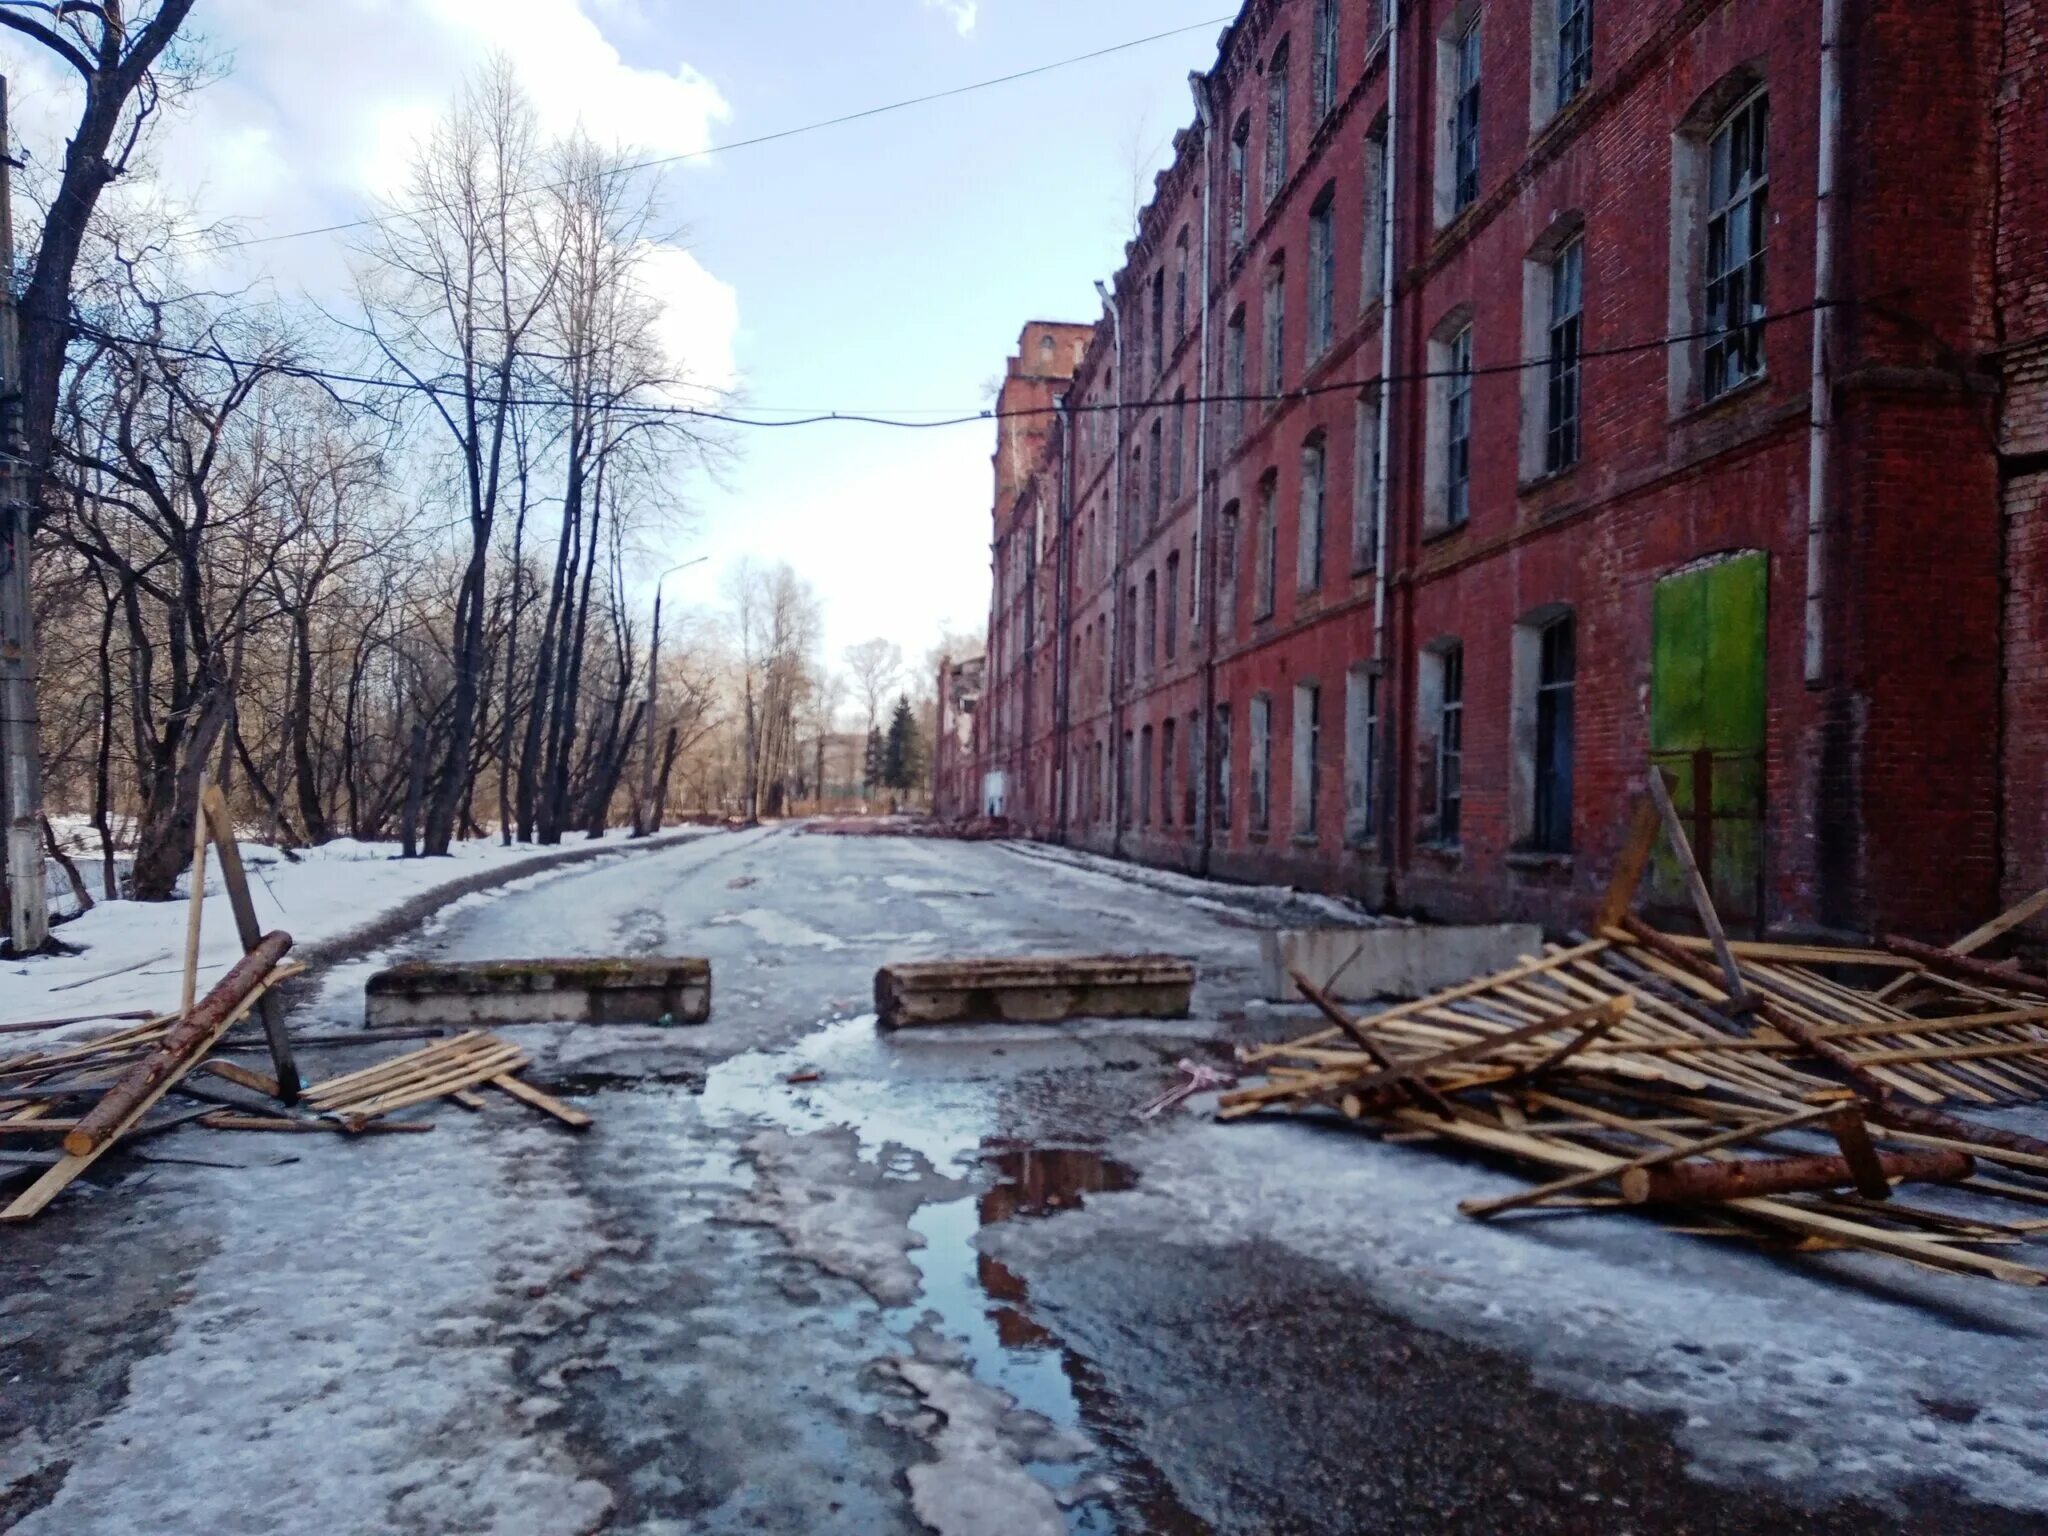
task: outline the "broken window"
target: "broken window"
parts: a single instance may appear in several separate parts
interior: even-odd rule
[[[1139,801],[1137,809],[1137,822],[1140,827],[1150,827],[1152,818],[1152,787],[1153,727],[1147,724],[1140,731],[1139,757],[1137,767]]]
[[[1302,449],[1300,499],[1297,535],[1297,587],[1303,593],[1318,590],[1322,584],[1326,517],[1326,451],[1324,434],[1318,430],[1308,438]]]
[[[1150,466],[1146,487],[1146,525],[1148,529],[1156,524],[1161,514],[1164,463],[1163,422],[1155,416],[1149,432]]]
[[[1363,241],[1360,307],[1384,297],[1388,206],[1386,194],[1387,148],[1387,120],[1384,114],[1369,132],[1365,142],[1363,204]]]
[[[1174,810],[1173,776],[1177,763],[1177,722],[1169,717],[1160,727],[1159,796],[1160,824],[1169,828],[1173,823]]]
[[[1573,239],[1550,265],[1550,313],[1547,338],[1545,471],[1555,473],[1578,461],[1580,444],[1580,387],[1583,298],[1583,239]]]
[[[1156,669],[1158,657],[1157,571],[1148,571],[1144,579],[1145,664],[1148,672]]]
[[[1538,639],[1540,649],[1534,709],[1535,743],[1533,827],[1529,845],[1540,852],[1566,852],[1571,848],[1574,727],[1575,625],[1571,613],[1565,613],[1542,626]]]
[[[1328,350],[1334,340],[1336,269],[1336,248],[1334,224],[1335,189],[1333,185],[1324,189],[1311,210],[1308,235],[1309,289],[1307,359],[1312,362]]]
[[[1217,623],[1224,640],[1234,638],[1237,626],[1237,571],[1239,556],[1240,503],[1232,501],[1223,508],[1219,518],[1216,556],[1217,564]]]
[[[1269,59],[1266,74],[1266,130],[1263,188],[1263,200],[1270,205],[1278,195],[1285,181],[1288,163],[1290,59],[1288,41],[1284,38]]]
[[[1592,0],[1556,0],[1556,105],[1561,108],[1590,83],[1592,72]]]
[[[1264,389],[1269,410],[1284,389],[1285,338],[1285,253],[1276,253],[1269,264],[1265,284],[1263,310],[1265,366]]]
[[[1228,180],[1226,190],[1228,205],[1228,237],[1231,250],[1241,249],[1245,242],[1247,229],[1248,179],[1248,156],[1251,118],[1248,111],[1240,116],[1232,132],[1230,143]]]
[[[1260,482],[1259,522],[1254,559],[1254,619],[1263,619],[1271,616],[1275,608],[1277,548],[1277,473],[1269,470]]]
[[[1347,672],[1345,711],[1345,843],[1356,846],[1372,842],[1377,809],[1375,799],[1379,704],[1379,675],[1373,663],[1360,663]]]
[[[1452,337],[1447,350],[1445,470],[1444,524],[1448,527],[1462,526],[1468,519],[1472,417],[1473,329],[1468,323]]]
[[[1352,567],[1355,572],[1373,569],[1378,561],[1380,477],[1380,391],[1376,386],[1362,393],[1356,408],[1356,448],[1354,460],[1358,481],[1353,500]]]
[[[1249,826],[1252,831],[1262,833],[1269,828],[1268,792],[1270,779],[1270,749],[1271,701],[1268,695],[1262,693],[1254,696],[1251,702],[1249,780]]]
[[[1180,555],[1176,550],[1168,555],[1166,562],[1164,629],[1164,649],[1167,660],[1172,661],[1177,653],[1179,613]]]
[[[1193,828],[1198,822],[1198,788],[1200,771],[1199,714],[1191,712],[1186,718],[1181,769],[1183,789],[1183,825]]]
[[[1319,686],[1312,681],[1296,684],[1293,692],[1292,785],[1294,834],[1298,837],[1313,837],[1317,832],[1320,771],[1321,695]]]
[[[1157,378],[1163,370],[1165,334],[1165,273],[1163,268],[1154,273],[1151,285],[1151,368],[1153,377]]]
[[[1335,107],[1338,99],[1340,76],[1339,64],[1340,0],[1316,0],[1312,89],[1314,117],[1318,123]]]
[[[1176,343],[1185,339],[1188,329],[1188,272],[1189,232],[1184,226],[1176,242],[1175,259],[1174,305],[1174,336]]]
[[[1462,645],[1452,643],[1432,653],[1437,672],[1437,737],[1434,773],[1437,809],[1435,842],[1455,847],[1462,839],[1462,766],[1463,656]]]
[[[1711,400],[1762,373],[1768,178],[1768,95],[1759,90],[1728,114],[1714,131],[1708,145],[1707,232],[1703,329],[1711,334],[1704,350],[1704,398]]]
[[[1232,825],[1232,815],[1231,706],[1227,703],[1217,704],[1215,711],[1215,744],[1217,759],[1217,776],[1215,818],[1218,828],[1227,831]]]
[[[1171,450],[1169,456],[1170,502],[1177,504],[1184,492],[1186,450],[1185,445],[1186,393],[1184,388],[1176,391],[1171,414],[1172,420]]]
[[[1476,10],[1455,42],[1455,90],[1452,125],[1452,191],[1451,206],[1453,214],[1461,212],[1476,200],[1479,188],[1481,61],[1481,38],[1479,17]]]
[[[1227,324],[1225,356],[1226,432],[1227,440],[1234,443],[1241,435],[1244,416],[1244,397],[1247,391],[1247,353],[1246,310],[1241,304],[1232,314]]]

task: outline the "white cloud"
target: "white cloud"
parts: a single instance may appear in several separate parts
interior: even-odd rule
[[[676,393],[686,404],[705,405],[708,391],[722,394],[738,384],[735,344],[740,321],[737,290],[705,269],[692,252],[676,246],[652,243],[645,248],[641,284],[664,308],[655,328],[664,350],[687,388]]]
[[[978,18],[978,0],[922,0],[926,8],[939,10],[951,18],[959,35],[963,37],[970,36],[975,29]]]

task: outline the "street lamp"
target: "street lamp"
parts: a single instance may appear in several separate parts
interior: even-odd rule
[[[651,638],[646,711],[646,735],[641,792],[635,811],[633,836],[643,837],[660,830],[663,807],[654,803],[656,744],[658,728],[659,651],[661,635],[662,585],[672,575],[705,562],[710,557],[701,556],[676,564],[656,577],[656,591]]]

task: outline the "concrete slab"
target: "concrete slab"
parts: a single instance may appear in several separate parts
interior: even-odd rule
[[[1327,928],[1269,931],[1261,936],[1261,995],[1271,1001],[1300,1001],[1300,995],[1287,973],[1296,968],[1320,986],[1336,975],[1331,994],[1339,1000],[1364,1001],[1384,997],[1416,997],[1515,965],[1519,956],[1540,952],[1542,930],[1534,924],[1443,926],[1419,925],[1373,928]]]
[[[366,986],[366,1021],[371,1026],[430,1024],[473,1026],[528,1023],[651,1023],[665,1019],[690,1025],[707,1021],[710,1007],[710,964],[702,958],[583,959],[412,962],[372,975]]]
[[[947,961],[891,965],[879,969],[874,982],[877,1013],[883,1028],[964,1023],[1047,1023],[1082,1018],[1183,1018],[1190,1011],[1195,971],[1191,963],[1170,955]]]

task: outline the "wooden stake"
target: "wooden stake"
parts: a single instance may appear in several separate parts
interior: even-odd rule
[[[1653,853],[1656,837],[1662,818],[1654,798],[1638,801],[1629,834],[1596,917],[1595,933],[1618,925],[1631,908]]]
[[[200,804],[201,823],[211,828],[212,840],[220,861],[222,877],[245,954],[263,939],[226,800],[217,786],[209,786],[202,792]],[[302,1086],[286,1029],[282,1004],[274,991],[266,991],[260,1003],[260,1015],[272,1058],[276,1082],[272,1095],[288,1106],[297,1102]]]
[[[195,808],[194,837],[180,1013],[181,1018],[190,1018],[196,1002],[197,967],[202,925],[207,841],[206,819],[202,805]],[[203,770],[200,779],[202,802],[206,783]]]
[[[1653,764],[1649,778],[1651,793],[1668,838],[1685,876],[1698,915],[1726,977],[1728,994],[1735,1012],[1748,1011],[1750,996],[1741,971],[1730,949],[1710,892],[1700,871],[1689,840],[1664,782],[1662,769]]]

